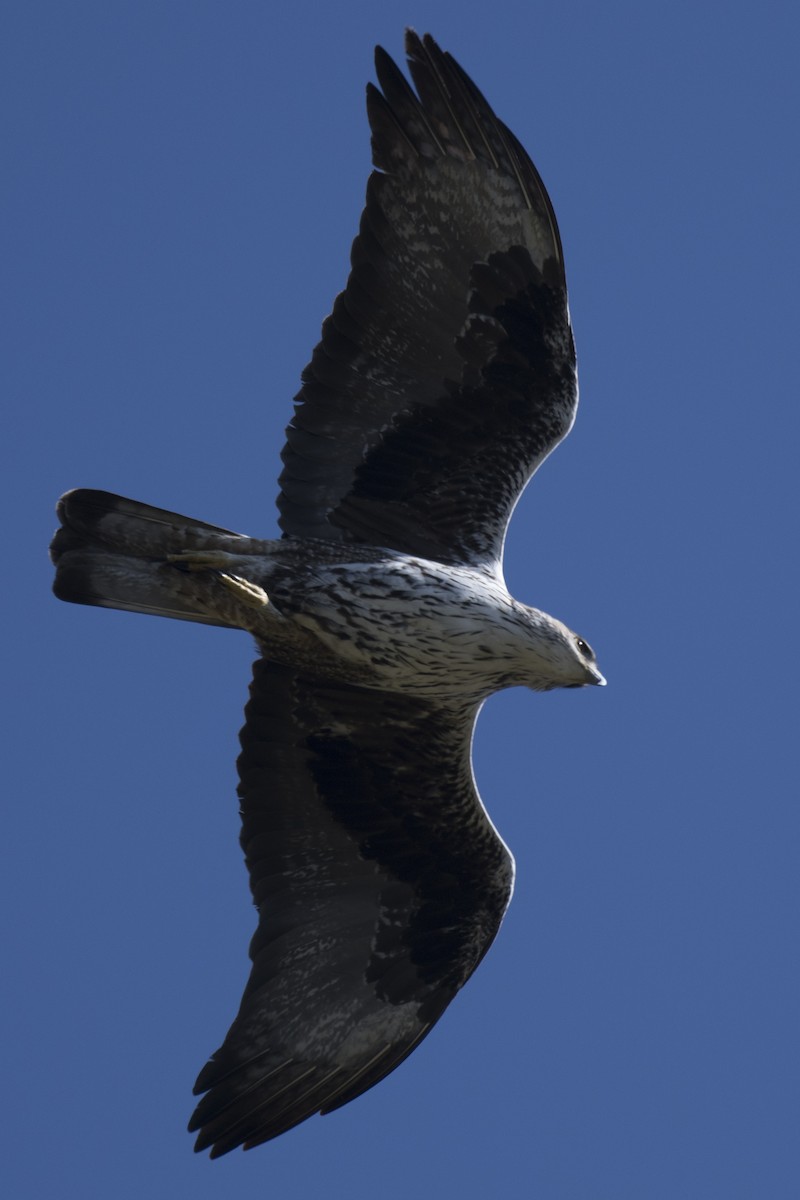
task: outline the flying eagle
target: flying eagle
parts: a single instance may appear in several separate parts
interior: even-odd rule
[[[604,683],[589,645],[559,621],[510,597],[502,576],[503,541],[512,510],[529,478],[573,424],[578,397],[561,241],[550,200],[530,158],[457,63],[430,38],[407,32],[406,49],[416,93],[384,50],[375,51],[379,85],[366,89],[374,165],[346,289],[337,298],[302,382],[282,457],[279,540],[258,540],[104,492],[75,489],[60,499],[52,556],[57,568],[54,593],[64,600],[247,630],[259,645],[239,760],[243,847],[259,921],[250,949],[252,968],[238,1015],[194,1087],[201,1098],[189,1125],[213,1157],[266,1142],[317,1112],[328,1113],[377,1084],[419,1044],[478,965],[495,937],[512,893],[513,861],[478,797],[471,766],[471,738],[483,700],[500,689],[520,684],[539,691]]]

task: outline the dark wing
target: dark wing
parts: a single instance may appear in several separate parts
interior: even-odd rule
[[[457,63],[430,38],[407,32],[406,45],[418,99],[385,51],[376,50],[376,70],[383,94],[370,84],[367,95],[374,164],[346,290],[338,296],[303,380],[284,451],[279,506],[285,534],[374,544],[447,562],[485,563],[500,560],[505,529],[516,501],[534,470],[570,429],[578,401],[574,349],[569,322],[562,251],[553,208],[533,163]]]
[[[253,966],[238,1015],[222,1046],[200,1074],[195,1092],[207,1092],[194,1113],[189,1129],[200,1131],[196,1146],[218,1156],[242,1144],[248,1148],[275,1137],[316,1112],[329,1112],[371,1087],[398,1065],[424,1037],[482,958],[497,931],[510,895],[513,865],[474,791],[469,747],[477,708],[436,706],[405,698],[312,679],[262,660],[256,663],[240,761],[244,847],[260,921],[251,946]]]

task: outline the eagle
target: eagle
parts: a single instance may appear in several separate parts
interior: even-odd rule
[[[605,683],[588,643],[556,619],[511,597],[502,578],[503,542],[512,510],[531,475],[573,426],[577,403],[577,378],[561,241],[551,201],[529,156],[455,60],[430,37],[407,31],[406,50],[414,89],[384,49],[376,49],[377,86],[366,88],[373,163],[350,273],[305,370],[286,437],[278,503],[281,538],[262,541],[103,491],[76,489],[61,497],[53,546],[56,596],[63,600],[246,630],[258,645],[238,764],[243,850],[259,922],[250,947],[252,967],[238,1014],[194,1086],[200,1098],[188,1127],[212,1157],[267,1142],[316,1113],[329,1113],[377,1084],[417,1047],[477,967],[498,931],[512,893],[514,862],[481,803],[472,772],[471,743],[478,712],[488,695],[519,684],[538,691]]]

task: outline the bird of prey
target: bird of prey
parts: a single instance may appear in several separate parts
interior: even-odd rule
[[[430,38],[407,32],[406,49],[415,91],[385,51],[376,50],[377,86],[366,90],[374,164],[349,275],[305,371],[282,457],[279,540],[258,540],[108,493],[81,488],[63,496],[51,553],[57,569],[54,591],[64,600],[247,630],[259,647],[238,760],[243,848],[259,922],[250,949],[252,969],[238,1013],[222,1045],[200,1073],[194,1092],[202,1095],[189,1125],[213,1157],[272,1139],[314,1114],[338,1108],[380,1081],[419,1044],[481,961],[497,932],[512,893],[513,861],[481,803],[471,771],[471,740],[478,712],[488,695],[517,684],[540,691],[605,683],[588,644],[559,621],[510,597],[503,581],[502,552],[507,522],[528,479],[573,424],[577,401],[576,366],[560,237],[550,199],[528,155],[459,65]]]

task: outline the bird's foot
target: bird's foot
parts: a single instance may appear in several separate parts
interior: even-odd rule
[[[179,568],[192,572],[214,571],[219,573],[218,578],[222,584],[236,595],[239,600],[250,608],[262,609],[271,604],[268,595],[263,588],[229,571],[232,566],[240,566],[241,560],[235,555],[219,550],[202,551],[198,550],[189,550],[166,556],[167,561]],[[271,605],[272,614],[280,616],[274,605]]]
[[[207,551],[195,550],[187,550],[178,553],[167,555],[165,560],[188,571],[225,570],[238,562],[236,556],[221,550],[211,550]]]
[[[222,572],[219,577],[220,581],[237,596],[240,601],[250,607],[257,609],[262,609],[270,604],[268,595],[263,588],[240,577]],[[274,615],[279,615],[274,605],[270,605]]]

